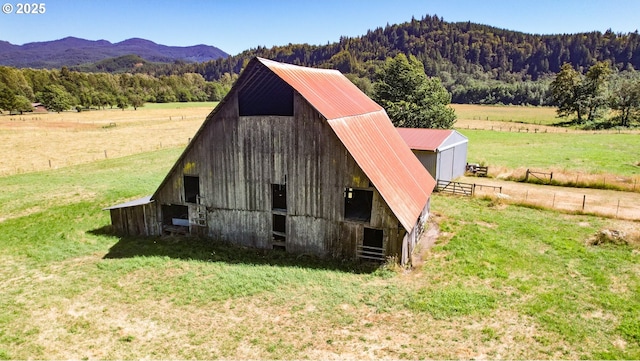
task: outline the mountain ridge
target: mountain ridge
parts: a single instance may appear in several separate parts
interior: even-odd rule
[[[103,39],[97,40],[89,40],[71,36],[60,39],[38,42],[32,42],[21,45],[16,45],[9,42],[0,40],[0,65],[10,66],[18,68],[51,68],[70,67],[128,55],[136,55],[150,62],[162,62],[169,63],[177,61],[196,62],[203,62],[227,57],[230,55],[215,46],[201,44],[190,46],[170,46],[159,44],[149,40],[140,38],[132,38],[114,43]]]

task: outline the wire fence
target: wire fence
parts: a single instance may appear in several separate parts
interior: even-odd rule
[[[544,208],[599,215],[616,218],[634,220],[640,220],[640,194],[605,190],[589,190],[589,192],[581,192],[580,189],[557,187],[526,185],[519,184],[515,185],[503,185],[501,193],[491,188],[476,187],[476,196],[488,196],[498,198],[506,202],[524,204]]]
[[[153,144],[146,143],[137,147],[102,149],[104,150],[94,150],[83,152],[74,152],[73,156],[64,157],[58,156],[34,158],[30,156],[28,162],[22,161],[11,164],[0,164],[0,176],[6,176],[57,169],[76,165],[85,164],[102,160],[119,158],[137,154],[178,147],[186,146],[191,140],[189,137],[186,142],[178,140]]]
[[[470,124],[454,127],[458,130],[486,130],[517,133],[532,133],[536,134],[555,133],[570,133],[593,134],[640,134],[640,130],[635,129],[623,128],[588,130],[574,129],[555,126],[530,124],[521,124],[509,122],[505,122],[505,125],[485,124]]]

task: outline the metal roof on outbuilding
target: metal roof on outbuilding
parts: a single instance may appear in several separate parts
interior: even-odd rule
[[[254,58],[246,68],[257,65],[252,63],[258,62],[270,69],[309,102],[327,121],[345,147],[376,188],[406,230],[411,231],[426,204],[435,185],[434,180],[407,146],[392,124],[383,108],[372,100],[337,70],[317,69],[285,64],[261,58]]]
[[[398,132],[408,146],[413,150],[436,151],[441,151],[457,144],[467,142],[469,141],[465,136],[454,130],[446,129],[404,128],[396,128]]]

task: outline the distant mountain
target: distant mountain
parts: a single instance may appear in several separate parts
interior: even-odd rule
[[[189,62],[202,62],[229,57],[227,53],[213,46],[201,45],[182,47],[160,45],[148,40],[136,38],[129,39],[115,44],[105,40],[92,41],[73,37],[68,37],[60,40],[28,43],[23,45],[15,45],[5,41],[0,41],[0,65],[4,65],[19,68],[59,68],[63,66],[71,67],[89,63],[95,63],[105,59],[114,58],[130,55],[135,55],[149,62],[171,63],[176,61]]]

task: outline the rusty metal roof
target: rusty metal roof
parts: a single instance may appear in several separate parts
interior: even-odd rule
[[[332,119],[355,115],[360,115],[384,109],[372,100],[340,72],[336,70],[311,68],[281,63],[261,58],[256,59],[266,66],[299,93],[319,112],[327,119]]]
[[[373,184],[406,230],[411,231],[426,204],[435,185],[435,181],[411,151],[394,127],[383,108],[372,100],[337,70],[316,69],[280,63],[260,58],[255,59],[271,70],[303,96],[318,112],[324,116],[338,137]]]
[[[435,129],[413,128],[397,128],[397,131],[411,149],[417,150],[436,151],[454,131],[453,130]]]

